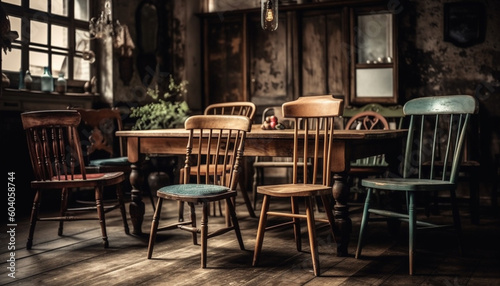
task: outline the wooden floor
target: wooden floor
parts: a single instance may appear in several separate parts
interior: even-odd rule
[[[39,222],[35,234],[33,250],[26,250],[25,245],[29,220],[25,218],[18,222],[15,232],[16,247],[15,254],[15,278],[9,277],[9,257],[8,242],[11,236],[5,226],[1,227],[2,252],[0,285],[227,285],[500,285],[500,219],[486,206],[482,207],[481,221],[480,225],[471,225],[466,204],[462,209],[464,236],[464,256],[459,256],[456,240],[451,232],[422,232],[417,236],[416,275],[408,276],[407,239],[404,226],[397,238],[393,240],[386,230],[385,223],[377,223],[370,226],[368,240],[361,259],[355,259],[353,255],[355,250],[360,219],[359,206],[352,206],[353,230],[348,257],[337,257],[335,244],[326,230],[319,231],[321,277],[313,276],[308,245],[304,227],[303,252],[296,252],[291,229],[285,229],[269,232],[265,235],[261,264],[255,268],[251,265],[258,219],[249,217],[244,205],[239,202],[237,209],[246,250],[240,250],[234,234],[230,232],[208,241],[208,268],[200,269],[199,246],[192,245],[189,233],[177,230],[159,234],[152,260],[146,259],[147,242],[152,212],[151,204],[146,199],[146,213],[143,228],[144,236],[125,235],[118,211],[108,213],[107,220],[110,248],[102,248],[98,221],[78,221],[65,224],[65,233],[63,237],[57,237],[57,222]],[[163,219],[169,221],[176,210],[175,204],[167,203]],[[450,220],[449,212],[445,208],[437,218],[441,220]],[[210,223],[223,224],[223,219],[219,216],[210,218]],[[270,205],[284,207],[285,203],[277,202]]]

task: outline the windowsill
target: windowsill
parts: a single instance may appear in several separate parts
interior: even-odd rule
[[[68,107],[91,108],[94,101],[95,101],[99,98],[99,94],[83,93],[68,93],[62,94],[54,92],[45,92],[34,90],[23,90],[6,88],[2,90],[2,94],[0,98],[0,110],[11,111],[22,111],[20,112],[36,110],[61,109],[67,109]]]

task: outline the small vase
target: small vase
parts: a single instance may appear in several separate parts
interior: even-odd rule
[[[25,75],[24,78],[24,88],[28,90],[31,90],[32,86],[33,78],[32,80],[31,74],[29,70],[27,70]]]
[[[64,73],[60,71],[59,76],[55,84],[56,85],[55,89],[58,93],[62,94],[66,93],[67,89],[67,82],[65,78],[64,77]]]
[[[52,92],[54,91],[54,87],[53,80],[52,76],[49,70],[49,67],[45,66],[47,67],[44,67],[44,72],[41,77],[41,91],[46,92]]]

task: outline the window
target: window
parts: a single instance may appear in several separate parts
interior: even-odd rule
[[[3,55],[2,62],[2,71],[15,72],[30,70],[31,74],[35,76],[42,75],[44,66],[48,66],[55,78],[61,71],[67,79],[84,82],[91,78],[91,70],[90,66],[92,62],[88,57],[90,46],[88,34],[90,13],[90,0],[31,0],[27,1],[15,0],[2,0],[2,4],[9,17],[11,25],[11,30],[18,32],[19,36],[12,44],[12,50]]]

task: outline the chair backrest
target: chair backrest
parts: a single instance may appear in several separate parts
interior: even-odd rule
[[[233,102],[217,103],[207,106],[203,113],[206,115],[240,115],[245,116],[253,120],[256,111],[256,107],[254,103],[250,102],[240,101],[242,102]]]
[[[345,108],[343,115],[344,119],[344,123],[349,122],[349,120],[357,115],[357,114],[369,111],[371,112],[375,112],[385,118],[389,125],[389,129],[401,129],[403,124],[404,115],[403,111],[403,107],[400,105],[393,105],[387,106],[375,103],[370,103],[360,107],[356,107],[350,106]],[[347,129],[348,124],[344,124],[343,129]]]
[[[216,184],[223,185],[235,190],[238,179],[238,174],[240,170],[240,162],[243,156],[246,133],[251,130],[252,121],[247,116],[237,115],[196,115],[188,118],[185,122],[185,129],[189,131],[189,137],[187,148],[184,170],[183,174],[196,174],[193,176],[188,176],[184,175],[183,182],[188,184],[190,179],[196,178],[196,183],[201,184]]]
[[[389,130],[389,124],[385,117],[378,113],[373,111],[365,111],[361,112],[350,118],[345,127],[346,130],[367,130],[380,129]]]
[[[329,174],[331,168],[332,156],[333,135],[335,127],[334,121],[336,117],[342,115],[343,109],[343,100],[334,98],[330,95],[317,96],[301,97],[296,100],[289,102],[283,103],[283,115],[294,120],[294,139],[293,162],[293,177],[292,181],[294,184],[298,183],[299,168],[302,168],[302,182],[310,182],[317,185],[317,178],[321,173],[322,185],[331,185],[331,177]],[[299,162],[311,162],[311,174],[303,169],[305,164],[299,164]],[[301,120],[304,124],[298,124]],[[308,140],[303,140],[307,136]],[[303,129],[299,126],[302,125]]]
[[[115,136],[115,132],[123,129],[122,117],[118,108],[102,108],[100,109],[75,109],[80,113],[82,121],[81,129],[81,133],[83,143],[87,143],[85,147],[86,154],[91,159],[113,158],[112,157],[124,156],[124,143],[121,137]]]
[[[26,134],[31,162],[36,180],[50,181],[51,180],[62,180],[73,179],[75,174],[81,174],[84,180],[86,177],[80,139],[77,130],[81,119],[80,114],[75,110],[51,110],[47,111],[38,111],[26,112],[21,114],[22,124]]]
[[[412,177],[416,177],[424,179],[439,179],[455,183],[461,161],[466,134],[471,115],[478,112],[478,102],[474,97],[467,95],[449,95],[445,96],[436,96],[419,98],[408,101],[404,106],[404,111],[405,115],[410,116],[410,120],[403,167],[403,177],[407,178]],[[438,171],[437,164],[445,167],[441,167],[444,172]]]

